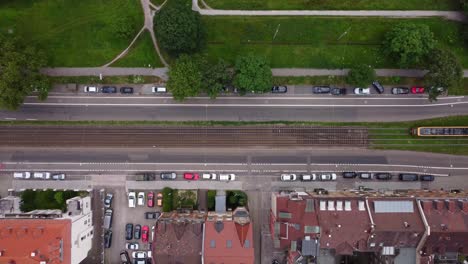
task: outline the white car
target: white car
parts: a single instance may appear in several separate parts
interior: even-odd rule
[[[370,88],[355,88],[354,91],[355,94],[358,95],[369,95],[370,93]]]
[[[31,173],[29,172],[15,172],[14,175],[14,179],[30,179],[31,177]]]
[[[136,193],[134,192],[129,192],[128,197],[129,208],[135,208],[136,206]]]
[[[136,242],[127,242],[126,245],[126,249],[133,250],[138,250],[139,248],[139,244]]]
[[[151,89],[152,93],[166,93],[167,91],[166,87],[157,86],[153,86]]]
[[[296,181],[297,178],[296,174],[282,174],[281,177],[281,181]]]
[[[87,93],[98,93],[99,91],[98,87],[94,86],[85,86],[84,88],[84,92]]]
[[[136,251],[132,252],[132,257],[135,259],[145,259],[147,255],[146,252],[142,251]]]
[[[216,180],[217,176],[215,173],[203,173],[202,175],[202,179],[205,180]]]
[[[320,180],[325,181],[333,181],[337,179],[337,175],[334,173],[325,173],[320,175]]]
[[[46,180],[50,179],[51,175],[50,172],[34,172],[33,174],[33,178],[36,179],[41,179]]]
[[[222,181],[234,181],[235,179],[235,174],[220,174],[219,176],[219,180]]]
[[[139,192],[138,195],[138,205],[140,206],[144,206],[145,204],[145,193],[143,192]]]

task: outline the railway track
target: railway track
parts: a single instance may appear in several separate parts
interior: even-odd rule
[[[211,127],[139,126],[134,127],[118,126],[108,126],[104,127],[94,126],[0,126],[0,146],[72,147],[206,147],[250,147],[261,146],[272,147],[305,146],[341,146],[364,147],[368,146],[369,142],[367,129],[358,127],[286,126],[269,126]]]

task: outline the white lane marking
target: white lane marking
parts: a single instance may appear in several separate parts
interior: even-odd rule
[[[326,107],[331,108],[347,108],[354,107],[358,108],[362,107],[367,108],[371,108],[375,107],[377,108],[400,107],[425,107],[448,106],[455,105],[468,104],[468,100],[467,102],[461,102],[443,103],[433,104],[411,105],[397,105],[399,104],[391,105],[364,105],[360,104],[352,105],[321,104],[314,105],[292,104],[179,104],[181,103],[173,104],[146,104],[139,104],[131,103],[133,104],[111,103],[24,103],[24,105],[28,105],[71,106],[115,106],[138,107],[155,107],[159,106],[174,107],[227,107],[269,107],[267,108],[276,107],[292,107],[299,108],[297,107],[308,108]]]
[[[10,120],[16,120],[16,118],[5,118],[3,119]]]
[[[224,99],[233,100],[322,100],[326,99],[331,100],[390,100],[428,100],[428,97],[363,97],[359,96],[353,97],[312,97],[308,96],[300,97],[264,97],[258,96],[260,97],[216,97],[220,100]],[[48,98],[78,99],[143,99],[173,99],[173,97],[159,96],[136,96],[130,97],[108,96],[48,96]],[[452,97],[443,97],[437,99],[440,100],[463,99],[465,96],[456,96]],[[207,97],[190,97],[186,100],[195,99],[204,99],[211,100],[211,98]],[[34,96],[26,96],[29,98],[37,98]]]
[[[37,121],[37,119],[25,119],[28,121]]]

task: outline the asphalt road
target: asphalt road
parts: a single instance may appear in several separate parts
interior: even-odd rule
[[[462,97],[442,97],[437,102],[431,103],[425,97],[417,96],[403,96],[397,97],[386,95],[378,96],[360,97],[352,95],[341,97],[298,95],[284,97],[280,96],[236,97],[221,97],[215,100],[199,97],[180,102],[175,101],[169,97],[143,96],[123,96],[119,95],[109,96],[100,94],[95,96],[82,96],[54,95],[44,102],[39,102],[33,97],[27,98],[24,105],[17,111],[0,111],[0,120],[166,120],[179,121],[190,120],[263,121],[280,120],[303,121],[395,121],[412,120],[453,115],[460,115],[468,113],[468,98]]]

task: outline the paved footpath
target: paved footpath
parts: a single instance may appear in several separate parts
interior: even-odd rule
[[[462,12],[458,11],[445,11],[423,10],[230,10],[208,9],[200,8],[197,0],[192,0],[192,9],[198,12],[202,15],[215,16],[343,16],[366,17],[383,17],[406,18],[440,17],[450,20],[457,21],[465,21],[466,18]]]

